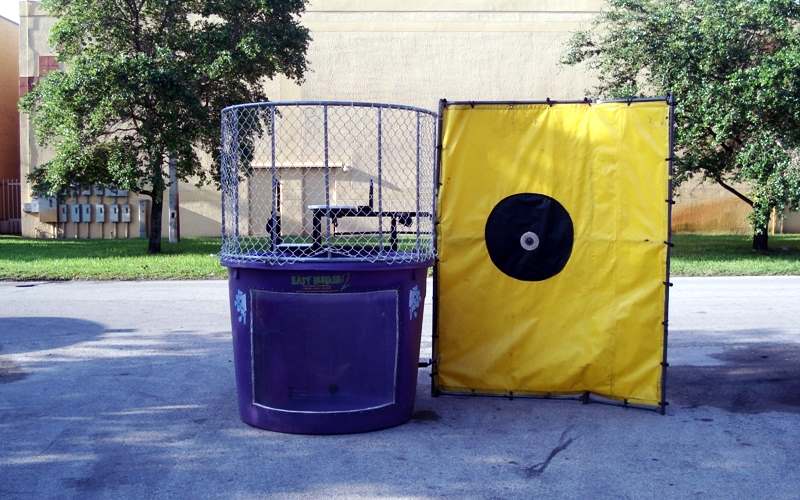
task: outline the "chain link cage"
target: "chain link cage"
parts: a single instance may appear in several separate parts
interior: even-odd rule
[[[276,265],[299,262],[344,261],[379,262],[389,264],[428,262],[434,258],[436,113],[427,110],[400,105],[340,102],[266,102],[228,107],[222,111],[221,185],[222,189],[222,262],[231,264],[255,262]]]

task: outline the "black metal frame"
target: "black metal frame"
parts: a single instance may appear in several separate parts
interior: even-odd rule
[[[669,292],[672,285],[670,279],[671,249],[674,245],[672,238],[672,207],[675,203],[673,198],[674,154],[674,119],[675,99],[671,93],[665,97],[669,107],[668,116],[668,155],[666,159],[668,171],[668,195],[666,200],[667,208],[667,228],[665,278],[664,284],[665,288],[663,330],[663,351],[661,385],[661,400],[659,404],[661,414],[665,416],[668,403],[666,399],[666,389],[668,361],[667,352],[668,347],[669,313]]]
[[[434,251],[435,259],[433,269],[432,326],[431,381],[431,397],[438,397],[440,393],[438,382],[438,324],[439,316],[438,312],[439,280],[439,227],[440,223],[438,211],[439,193],[441,185],[441,162],[443,143],[443,122],[444,112],[449,103],[446,99],[440,99],[439,103],[437,121],[437,135],[434,174],[434,234]]]
[[[670,275],[670,250],[673,245],[671,228],[673,197],[674,116],[675,98],[670,92],[668,95],[659,97],[636,97],[606,100],[585,98],[580,100],[512,100],[490,101],[455,101],[449,102],[445,99],[440,100],[437,120],[438,128],[438,137],[436,146],[435,181],[435,192],[436,202],[434,206],[438,207],[441,184],[441,161],[443,145],[443,125],[445,109],[449,106],[511,106],[528,105],[587,104],[620,103],[667,102],[669,110],[668,123],[669,130],[668,149],[666,161],[668,170],[667,221],[667,232],[665,244],[667,248],[664,285],[665,289],[663,331],[663,349],[661,381],[661,399],[657,406],[631,403],[629,399],[623,399],[586,391],[579,393],[564,394],[544,393],[516,393],[511,390],[507,393],[470,391],[443,391],[439,385],[438,374],[439,355],[438,350],[439,323],[438,318],[439,296],[439,274],[438,215],[434,214],[436,233],[434,240],[434,247],[436,255],[433,272],[433,295],[432,299],[433,311],[431,371],[431,393],[434,398],[440,395],[498,397],[507,398],[577,400],[585,404],[595,403],[660,412],[664,416],[668,404],[666,397],[668,322]]]
[[[607,99],[595,99],[587,97],[579,100],[575,99],[571,100],[555,100],[547,98],[544,100],[512,100],[480,101],[446,101],[446,106],[464,105],[475,106],[506,105],[510,106],[523,105],[538,105],[545,104],[549,105],[564,104],[593,104],[616,103],[624,103],[661,102],[668,101],[669,96],[660,96],[656,97],[638,97]],[[440,116],[442,111],[440,108]]]

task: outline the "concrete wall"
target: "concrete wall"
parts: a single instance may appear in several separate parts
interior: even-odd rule
[[[582,68],[561,67],[558,63],[571,32],[588,25],[605,4],[601,0],[371,0],[313,0],[302,22],[311,30],[313,38],[309,53],[311,71],[301,86],[280,78],[266,85],[271,100],[317,99],[378,101],[402,103],[435,109],[440,98],[445,97],[451,100],[571,98],[582,97],[593,81]],[[682,187],[674,212],[676,230],[692,231],[749,232],[746,220],[747,206],[718,187],[693,183]],[[181,228],[183,236],[218,235],[220,227],[219,193],[215,189],[181,185]],[[20,76],[37,76],[39,56],[52,54],[47,44],[47,31],[53,22],[43,15],[36,2],[22,2],[22,24],[20,60]],[[47,158],[47,152],[37,150],[25,118],[21,120],[23,159],[23,173]],[[44,236],[56,234],[51,225],[39,223],[34,217],[24,216],[23,231],[27,236]],[[796,228],[794,215],[783,228]],[[131,225],[131,235],[138,235],[137,222]],[[92,235],[108,234],[96,228]],[[136,206],[136,198],[132,196],[129,202]]]
[[[19,179],[19,134],[17,104],[18,96],[18,63],[19,41],[19,24],[0,16],[0,179]]]

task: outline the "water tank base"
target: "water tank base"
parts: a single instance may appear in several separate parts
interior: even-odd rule
[[[380,266],[366,263],[340,263],[316,268],[296,266],[240,266],[228,264],[235,371],[240,414],[243,422],[256,427],[281,432],[307,434],[335,434],[365,432],[399,425],[408,421],[412,415],[416,390],[420,340],[428,264]]]

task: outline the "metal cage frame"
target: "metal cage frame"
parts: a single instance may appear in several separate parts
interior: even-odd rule
[[[346,262],[365,262],[385,264],[432,263],[435,255],[435,159],[436,113],[419,107],[395,104],[341,101],[269,101],[228,106],[222,110],[221,184],[222,198],[222,248],[220,256],[223,264],[250,264],[281,265],[297,263]],[[340,158],[345,156],[351,164],[360,160],[362,169],[370,173],[368,203],[350,186],[343,205],[334,200],[334,168],[344,177],[349,164]],[[283,234],[288,227],[285,202],[289,188],[282,186],[282,177],[290,164],[300,172],[300,187],[291,192],[296,217],[290,234]],[[269,178],[268,196],[263,194],[254,208],[249,205],[258,193],[241,194],[242,185],[255,179],[257,174]],[[377,230],[337,231],[339,221],[360,219],[363,227],[369,219],[377,223]],[[314,191],[317,201],[308,202],[306,181],[322,185]],[[244,211],[248,220],[243,229]],[[348,237],[350,244],[339,243]]]

